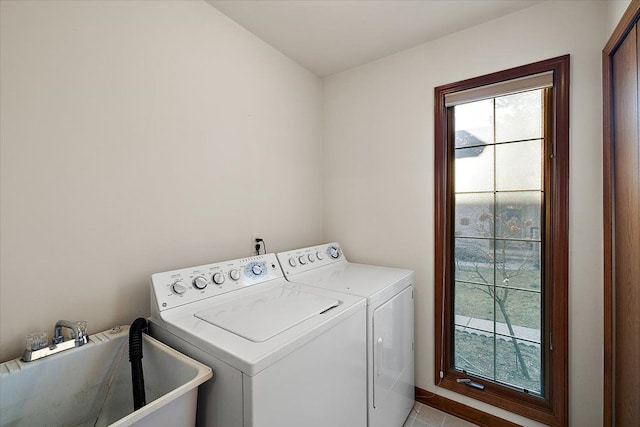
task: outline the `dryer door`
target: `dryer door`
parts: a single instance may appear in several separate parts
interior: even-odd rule
[[[414,324],[413,287],[411,285],[374,310],[372,322],[373,326],[373,413],[371,425],[377,426],[392,425],[401,425],[413,406],[414,394],[414,352],[413,348],[414,334]]]

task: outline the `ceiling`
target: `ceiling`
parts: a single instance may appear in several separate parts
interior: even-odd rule
[[[346,70],[444,36],[500,17],[537,4],[543,0],[206,0],[214,7],[263,40],[318,76],[322,77]]]

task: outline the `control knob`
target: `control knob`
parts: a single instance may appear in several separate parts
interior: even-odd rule
[[[239,280],[240,276],[240,273],[238,269],[232,269],[229,274],[231,279],[235,281]]]
[[[264,267],[260,264],[254,264],[251,268],[252,273],[257,276],[261,275],[264,271]]]
[[[290,266],[292,267],[296,267],[297,263],[295,258],[294,257],[290,257],[288,261]]]
[[[308,256],[308,260],[313,263],[315,261],[315,257],[314,254],[309,254]]]
[[[318,260],[322,260],[323,258],[323,257],[320,251],[317,251],[315,255]]]
[[[223,273],[222,272],[218,272],[214,274],[212,278],[213,282],[218,285],[222,285],[224,283],[225,279],[225,277]]]
[[[334,246],[330,246],[327,251],[330,257],[334,259],[338,259],[340,256],[340,249]]]
[[[180,295],[186,292],[187,288],[182,280],[178,280],[172,284],[171,288],[174,293]]]
[[[307,262],[305,257],[304,256],[300,256],[299,255],[298,260],[301,265],[305,265]]]
[[[197,276],[193,281],[193,286],[196,288],[201,290],[205,288],[208,284],[208,282],[206,278],[202,276]]]

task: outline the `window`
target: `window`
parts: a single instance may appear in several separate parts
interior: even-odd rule
[[[565,56],[436,88],[435,193],[436,383],[444,387],[550,425],[567,425],[567,394],[568,182],[568,101],[569,57]]]

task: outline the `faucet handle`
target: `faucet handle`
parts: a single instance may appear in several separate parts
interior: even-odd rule
[[[36,351],[49,346],[48,338],[48,334],[45,330],[40,332],[37,332],[26,335],[26,350],[31,351]]]

